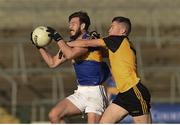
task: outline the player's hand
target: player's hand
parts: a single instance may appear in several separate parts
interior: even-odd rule
[[[50,27],[46,27],[49,28],[45,31],[49,32],[48,36],[53,39],[57,42],[58,42],[58,41],[63,39],[61,35],[54,29]]]
[[[38,49],[43,48],[36,45],[35,44],[33,41],[32,37],[32,33],[31,31],[30,37],[31,43]]]
[[[90,33],[89,31],[90,39],[99,39],[100,38],[100,34],[98,33],[96,32],[98,31],[91,31]]]

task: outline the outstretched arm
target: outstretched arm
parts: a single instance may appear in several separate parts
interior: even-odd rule
[[[62,51],[63,55],[64,53],[65,58],[70,59],[75,59],[75,58],[80,56],[86,53],[87,51],[88,53],[88,48],[74,47],[70,47],[69,44],[71,42],[66,43],[65,41],[61,40],[62,41],[58,41],[57,43],[59,47]]]
[[[91,40],[78,40],[68,43],[69,46],[74,47],[105,47],[105,44],[103,40],[101,39],[93,39]]]

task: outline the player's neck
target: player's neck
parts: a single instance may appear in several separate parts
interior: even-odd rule
[[[85,34],[89,31],[83,31],[79,36],[77,39],[83,39]]]

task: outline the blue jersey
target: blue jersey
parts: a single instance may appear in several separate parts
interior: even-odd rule
[[[116,85],[113,79],[112,80],[112,76],[110,76],[106,81],[106,83],[108,87],[116,87]]]
[[[108,67],[106,63],[102,61],[102,55],[100,49],[96,47],[90,47],[88,52],[82,56],[79,57],[75,59],[77,61],[73,64],[75,71],[78,83],[81,85],[92,86],[97,85],[101,85],[108,77],[110,73],[109,67]],[[87,39],[88,39],[88,35],[86,34],[84,34],[82,38]]]

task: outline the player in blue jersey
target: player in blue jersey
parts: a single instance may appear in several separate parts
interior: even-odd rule
[[[50,121],[53,123],[64,123],[64,117],[77,114],[81,114],[83,112],[87,113],[87,117],[88,123],[98,123],[107,105],[107,98],[105,93],[104,88],[101,84],[105,81],[106,77],[108,76],[109,70],[106,64],[102,62],[102,58],[101,51],[97,48],[75,48],[77,47],[72,48],[68,46],[68,43],[64,43],[63,45],[58,45],[60,49],[57,55],[53,56],[49,54],[45,48],[38,48],[43,58],[48,65],[53,68],[58,66],[68,60],[72,60],[72,62],[77,78],[77,84],[78,88],[74,93],[58,103],[50,112],[49,115]],[[95,31],[90,33],[89,34],[88,30],[90,23],[90,19],[86,12],[79,11],[74,13],[69,16],[69,24],[70,36],[71,40],[82,39],[91,39],[99,36]],[[55,42],[59,41],[59,35],[53,28],[49,27],[48,28],[49,35]]]

